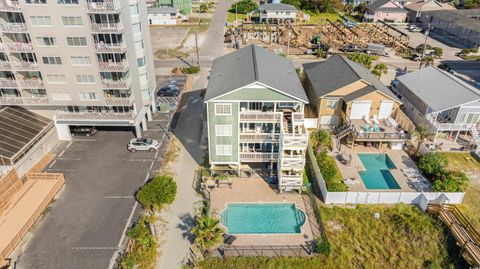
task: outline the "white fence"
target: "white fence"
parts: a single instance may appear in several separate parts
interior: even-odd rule
[[[464,193],[462,192],[455,192],[451,193],[447,192],[403,192],[397,191],[347,192],[329,192],[320,171],[312,148],[309,145],[307,156],[308,160],[315,175],[317,187],[321,194],[325,204],[396,204],[401,203],[418,205],[423,209],[429,203],[436,203],[459,204],[463,201]]]
[[[304,120],[304,124],[305,128],[310,129],[315,129],[317,128],[318,120],[317,118],[305,118]]]

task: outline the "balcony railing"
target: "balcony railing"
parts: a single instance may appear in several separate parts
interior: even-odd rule
[[[435,122],[434,125],[437,129],[439,131],[464,131],[472,129],[473,126],[475,126],[475,123],[441,123]]]
[[[6,61],[0,61],[0,69],[3,70],[10,70],[12,68],[10,62]]]
[[[304,114],[301,112],[295,112],[297,113],[292,113],[293,119],[293,124],[295,125],[299,125],[304,123]]]
[[[99,68],[102,72],[103,71],[122,72],[127,70],[128,68],[128,62],[124,61],[122,62],[99,62]]]
[[[133,95],[128,96],[130,97],[105,97],[106,103],[112,105],[130,105],[133,101]]]
[[[117,32],[121,32],[123,29],[123,27],[121,23],[91,23],[91,28],[93,32],[102,33]]]
[[[258,122],[273,121],[275,122],[280,120],[282,116],[282,113],[278,112],[241,112],[240,115],[240,120],[243,121]]]
[[[0,79],[0,87],[5,88],[16,88],[18,87],[17,82],[16,80],[4,79]]]
[[[308,143],[308,136],[306,133],[302,134],[283,133],[282,136],[282,144],[283,148],[306,148]]]
[[[301,187],[303,181],[302,176],[303,175],[282,175],[284,174],[280,175],[279,185],[282,186],[296,186]]]
[[[5,32],[15,33],[16,32],[25,32],[27,31],[27,27],[25,23],[17,23],[3,22],[1,23],[0,24],[0,31]]]
[[[5,96],[0,96],[0,104],[5,105],[12,105],[27,104],[31,105],[36,104],[48,104],[49,102],[47,97],[35,96],[27,97],[23,97],[11,96],[13,97]]]
[[[283,157],[281,160],[281,168],[292,168],[294,167],[303,168],[305,164],[305,158],[287,158]]]
[[[274,161],[278,160],[278,153],[268,153],[250,152],[240,152],[240,158],[242,162],[265,162]]]
[[[26,43],[18,42],[14,43],[8,42],[6,43],[0,43],[0,50],[5,50],[19,52],[28,52],[33,51],[33,47],[32,47],[31,43]]]
[[[20,87],[27,88],[33,88],[44,87],[44,83],[43,80],[39,79],[24,79],[22,80],[18,80],[18,85],[19,83]]]
[[[10,0],[12,1],[4,0],[0,0],[0,11],[20,11],[21,9],[18,1]]]
[[[383,140],[388,141],[405,140],[409,140],[412,138],[411,134],[404,133],[398,132],[363,132],[365,133],[356,132],[355,135],[355,140],[359,140],[358,141],[362,140],[369,141],[367,140],[377,141],[381,141]]]
[[[67,120],[127,120],[129,121],[134,119],[135,115],[132,111],[123,113],[105,112],[86,111],[82,112],[72,112],[58,111],[54,114],[56,119]]]
[[[114,12],[116,13],[120,12],[120,6],[117,0],[105,0],[102,2],[87,2],[87,11],[91,13],[110,13]]]
[[[126,46],[124,42],[120,43],[114,43],[110,44],[104,43],[96,43],[96,48],[97,52],[104,53],[118,53],[125,52],[126,50]]]
[[[103,82],[102,83],[105,88],[112,89],[129,89],[130,87],[130,80],[125,79],[123,80],[111,80],[105,79],[101,81]]]
[[[280,134],[264,133],[240,133],[240,140],[247,141],[267,141],[278,140],[280,136]]]
[[[23,71],[33,71],[38,70],[39,66],[38,67],[38,63],[34,62],[20,61],[12,61],[10,62],[11,68],[12,70]]]

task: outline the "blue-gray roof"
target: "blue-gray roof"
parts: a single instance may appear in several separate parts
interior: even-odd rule
[[[292,5],[280,3],[267,3],[269,4],[260,5],[258,9],[258,10],[263,11],[296,11],[297,9]]]
[[[399,81],[425,103],[434,111],[431,112],[438,112],[446,110],[468,103],[480,100],[480,93],[477,89],[461,80],[448,72],[441,70],[435,67],[430,66],[426,68],[400,76],[396,79]]]
[[[288,96],[308,104],[308,99],[291,61],[283,57],[270,52],[256,45],[250,45],[231,53],[215,59],[213,63],[206,92],[205,100],[208,101],[256,82],[261,83]]]

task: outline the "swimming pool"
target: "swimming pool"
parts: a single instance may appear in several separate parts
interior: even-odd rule
[[[295,204],[291,203],[230,203],[221,215],[221,221],[227,228],[229,234],[284,234],[299,233],[301,232],[300,227],[305,223],[305,214],[300,210],[296,208]]]
[[[358,154],[361,161],[366,170],[363,172],[359,172],[361,178],[365,185],[367,189],[400,189],[399,185],[391,173],[389,169],[397,169],[387,154]]]

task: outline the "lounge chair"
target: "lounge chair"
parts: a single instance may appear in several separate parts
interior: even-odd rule
[[[352,158],[350,154],[345,153],[341,153],[339,157],[340,157],[340,161],[345,165],[349,165],[351,162]]]
[[[378,117],[379,116],[375,115],[373,117],[373,122],[378,125],[380,124],[379,119],[378,121]]]
[[[374,124],[373,129],[374,132],[380,132],[381,131],[379,125],[378,124]]]
[[[363,128],[364,128],[365,133],[366,132],[370,132],[371,128],[371,127],[369,123],[366,123]]]
[[[398,127],[398,122],[397,124],[396,120],[391,117],[389,117],[388,116],[387,121],[391,126],[391,127],[396,128]]]

